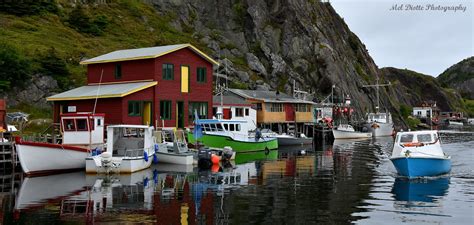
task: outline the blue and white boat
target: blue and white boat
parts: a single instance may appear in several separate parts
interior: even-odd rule
[[[441,148],[439,136],[436,131],[428,130],[425,131],[399,132],[396,137],[392,153],[392,157],[390,159],[394,165],[398,173],[402,176],[410,178],[428,176],[436,176],[450,172],[451,168],[451,157],[445,154]]]

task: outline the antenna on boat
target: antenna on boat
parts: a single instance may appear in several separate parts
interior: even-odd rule
[[[372,85],[363,85],[362,87],[368,88],[369,87],[375,87],[376,89],[376,96],[377,102],[376,109],[376,113],[379,113],[380,106],[379,103],[380,99],[379,94],[379,88],[383,86],[390,86],[391,84],[391,82],[389,82],[385,84],[379,84],[379,77],[377,73],[376,75],[376,84]]]
[[[96,108],[98,99],[98,96],[100,91],[101,83],[103,75],[103,69],[102,69],[97,91],[95,100],[92,115],[91,115],[92,117],[95,113]],[[89,129],[89,150],[91,150],[92,146],[92,131],[91,127]],[[90,123],[91,122],[88,122],[89,124],[88,126],[91,126]],[[90,116],[89,117],[88,121],[91,119]],[[93,116],[92,119],[94,119]],[[94,122],[93,125],[95,122],[94,120]]]
[[[103,76],[103,71],[104,71],[102,68],[101,73],[101,74],[99,82],[97,91],[94,105],[93,110],[93,114],[95,114],[96,107],[97,105],[98,97],[100,90],[102,78]]]

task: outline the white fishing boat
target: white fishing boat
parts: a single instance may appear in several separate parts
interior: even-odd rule
[[[437,131],[427,130],[425,131],[399,132],[396,137],[392,153],[391,160],[399,174],[410,178],[414,177],[429,176],[434,176],[447,173],[451,170],[451,157],[443,152],[440,144],[440,140]]]
[[[307,137],[303,134],[298,135],[299,137],[294,136],[296,135],[291,134],[287,134],[285,133],[279,134],[269,129],[261,129],[261,134],[263,138],[276,138],[279,146],[283,146],[302,145],[308,145],[312,144],[313,139],[309,137]],[[251,132],[251,137],[255,137],[255,132]]]
[[[375,113],[368,113],[366,122],[364,126],[365,127],[371,132],[372,132],[372,136],[376,137],[391,136],[393,135],[393,130],[394,132],[392,117],[390,113],[384,113],[379,112]]]
[[[86,159],[86,173],[131,173],[148,168],[155,159],[155,144],[153,134],[153,127],[144,125],[112,125],[107,127],[107,140],[106,151],[99,155],[88,157]]]
[[[280,146],[295,145],[311,145],[313,140],[313,139],[309,137],[306,137],[304,134],[300,134],[299,138],[294,135],[286,134],[278,134],[273,137],[276,137],[278,141],[278,145]]]
[[[45,174],[62,171],[78,169],[82,169],[86,167],[85,158],[89,156],[92,148],[103,149],[104,143],[104,114],[79,113],[73,114],[65,114],[61,115],[60,124],[60,128],[63,134],[62,139],[62,144],[26,141],[17,136],[15,143],[16,149],[23,171],[28,175],[34,175]]]
[[[373,133],[355,131],[355,130],[351,125],[347,124],[340,124],[337,128],[333,129],[333,135],[335,139],[350,139],[367,138],[371,138]]]
[[[463,123],[461,122],[450,120],[448,120],[448,125],[451,126],[463,126]]]
[[[194,160],[194,153],[188,149],[187,143],[184,134],[182,130],[175,131],[177,132],[171,131],[157,131],[154,136],[156,144],[155,145],[155,149],[158,161],[158,162],[163,163],[179,164],[184,165],[189,165],[193,164]],[[171,145],[165,141],[165,136],[171,136]],[[165,134],[168,132],[168,135]]]
[[[379,112],[380,106],[379,88],[385,86],[389,86],[391,85],[390,81],[388,84],[379,84],[379,79],[377,75],[376,80],[376,84],[372,85],[364,85],[363,87],[376,87],[376,98],[377,104],[375,108],[377,112],[373,113],[369,113],[367,116],[367,119],[364,126],[371,132],[373,137],[392,136],[394,131],[392,117],[390,113],[385,113]]]

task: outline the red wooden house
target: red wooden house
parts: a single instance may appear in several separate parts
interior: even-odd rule
[[[213,66],[218,64],[217,62],[190,44],[174,45],[116,51],[80,62],[83,65],[87,65],[87,85],[52,96],[46,100],[54,102],[54,121],[58,123],[60,113],[87,112],[106,113],[106,124],[147,124],[168,127],[186,127],[193,123],[194,110],[197,110],[200,118],[212,118],[212,78]]]

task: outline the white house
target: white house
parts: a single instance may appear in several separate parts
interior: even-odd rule
[[[431,107],[413,107],[413,116],[419,118],[423,118],[432,117],[433,112]]]
[[[248,130],[253,130],[256,128],[257,120],[257,112],[253,104],[248,103],[245,99],[231,93],[226,92],[222,97],[219,95],[213,97],[213,112],[216,117],[221,115],[223,120],[224,119],[243,120],[248,122],[243,126],[248,126]],[[221,105],[221,98],[223,101]]]

